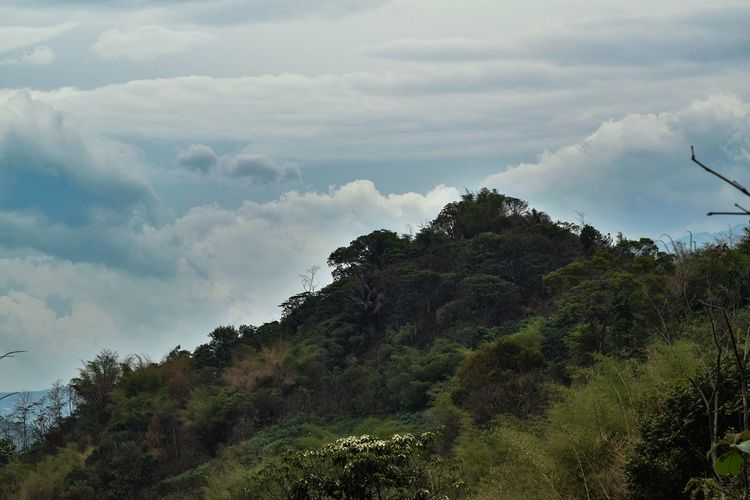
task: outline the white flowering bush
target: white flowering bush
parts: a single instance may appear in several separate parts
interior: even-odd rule
[[[252,486],[245,491],[249,498],[326,499],[417,499],[460,498],[464,487],[448,463],[434,455],[435,435],[431,433],[424,433],[416,436],[411,434],[397,434],[384,440],[368,435],[347,437],[314,450],[288,452],[282,459],[263,468],[252,477]]]

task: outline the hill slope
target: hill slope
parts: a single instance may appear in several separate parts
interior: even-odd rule
[[[37,498],[268,498],[405,497],[563,498],[602,497],[680,498],[688,479],[712,474],[705,453],[716,439],[702,432],[701,386],[708,392],[716,374],[701,368],[703,359],[714,360],[716,328],[743,330],[750,272],[750,256],[744,239],[736,248],[719,245],[694,251],[661,252],[652,240],[613,240],[591,227],[556,222],[517,199],[484,189],[449,205],[414,237],[378,230],[330,253],[334,282],[320,290],[309,289],[284,301],[281,320],[258,326],[218,326],[193,353],[176,348],[158,363],[104,351],[70,383],[79,405],[71,417],[42,419],[35,429],[40,440],[0,469],[0,488],[7,497],[31,495]],[[719,432],[738,427],[737,390],[731,386],[721,392],[727,406]],[[662,420],[663,408],[672,408],[686,432],[683,440]],[[724,327],[706,319],[707,307],[727,315]],[[664,481],[653,485],[654,473]],[[665,457],[679,461],[665,466]]]

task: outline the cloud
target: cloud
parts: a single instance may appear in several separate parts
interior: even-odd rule
[[[601,122],[633,112],[644,113],[676,109],[706,96],[719,80],[723,90],[745,97],[747,74],[741,68],[695,75],[649,75],[619,68],[560,68],[541,63],[507,64],[494,63],[455,67],[416,67],[397,72],[311,75],[287,74],[231,78],[195,76],[133,81],[86,90],[67,88],[46,92],[33,92],[34,97],[50,103],[93,131],[102,131],[115,136],[142,137],[152,141],[172,141],[190,144],[198,137],[207,143],[246,143],[251,136],[254,151],[301,164],[343,162],[401,162],[437,160],[500,162],[507,158],[526,158],[545,149],[556,149],[581,138]]]
[[[125,31],[121,31],[117,29],[111,29],[102,33],[97,41],[91,48],[96,54],[105,59],[116,59],[125,58],[140,62],[152,60],[157,58],[182,52],[196,46],[208,43],[216,39],[213,36],[199,31],[177,31],[155,25],[135,27]]]
[[[176,165],[205,174],[211,173],[223,177],[246,179],[255,184],[264,185],[285,181],[297,181],[301,179],[300,171],[297,165],[290,163],[280,163],[264,155],[241,152],[219,156],[208,146],[200,144],[194,144],[179,152],[175,160]]]
[[[29,352],[7,364],[0,364],[0,390],[47,387],[56,377],[65,380],[73,376],[82,359],[91,359],[100,348],[110,347],[124,354],[135,352],[148,354],[157,359],[177,344],[189,349],[206,340],[206,334],[218,324],[257,324],[279,317],[278,303],[300,291],[298,273],[314,264],[324,265],[329,253],[360,235],[384,227],[402,233],[435,216],[445,204],[460,197],[458,190],[440,185],[428,193],[382,194],[371,181],[359,180],[325,192],[290,192],[269,203],[246,202],[233,210],[215,205],[196,207],[174,221],[154,230],[152,237],[171,253],[178,269],[170,276],[138,275],[122,269],[43,255],[0,256],[0,349],[26,348]],[[321,280],[330,280],[330,275],[321,272]]]
[[[226,25],[253,22],[266,22],[310,17],[335,18],[388,4],[390,0],[307,0],[303,2],[296,0],[112,0],[101,1],[81,0],[6,0],[9,5],[15,4],[18,9],[50,10],[57,9],[67,12],[73,9],[104,14],[109,16],[126,14],[172,21],[176,20],[196,24]]]
[[[508,84],[518,88],[544,73],[535,69],[531,72],[481,69],[464,72],[428,70],[384,75],[366,73],[312,76],[289,74],[234,78],[193,76],[154,80],[142,80],[85,90],[67,88],[49,92],[34,92],[34,97],[49,102],[76,119],[82,126],[116,135],[139,136],[153,140],[190,141],[197,137],[213,141],[243,142],[252,136],[254,148],[273,158],[282,156],[292,161],[394,160],[498,155],[530,150],[526,143],[535,141],[526,128],[543,124],[560,132],[560,126],[553,121],[561,106],[591,98],[591,88],[575,88],[575,95],[557,90],[547,93],[542,85],[536,93],[511,91],[502,97],[492,96]],[[608,85],[603,92],[614,92]]]
[[[224,174],[232,177],[243,178],[247,178],[258,184],[268,184],[282,180],[291,181],[300,179],[300,172],[298,167],[293,164],[281,164],[264,155],[250,154],[244,154],[242,153],[223,157],[220,163],[220,168]]]
[[[383,227],[403,232],[435,216],[444,205],[458,197],[458,192],[453,188],[439,186],[426,194],[410,193],[385,195],[379,192],[371,181],[359,180],[341,186],[326,193],[290,191],[277,200],[265,203],[246,202],[234,210],[213,206],[195,207],[165,230],[172,240],[180,241],[183,249],[181,253],[201,275],[210,276],[219,284],[223,282],[232,295],[249,293],[242,285],[243,280],[252,276],[258,286],[251,293],[261,293],[264,285],[272,286],[278,278],[278,290],[292,294],[298,286],[297,274],[289,269],[304,269],[312,263],[322,263],[337,246],[347,243],[361,234]],[[243,242],[252,242],[250,250]],[[232,304],[231,297],[226,297],[227,303]],[[276,310],[274,302],[270,311]]]
[[[8,362],[9,368],[17,373],[15,383],[18,390],[36,390],[48,387],[55,381],[42,379],[38,374],[47,373],[57,373],[66,378],[74,374],[73,368],[81,363],[76,357],[76,351],[90,354],[91,349],[80,335],[81,331],[96,332],[96,344],[105,345],[113,340],[113,336],[117,331],[117,326],[112,317],[89,302],[77,302],[72,305],[70,311],[60,314],[51,309],[43,300],[23,292],[12,291],[0,296],[0,329],[3,333],[3,346],[17,346],[8,350],[26,350]]]
[[[77,25],[73,23],[65,23],[52,26],[42,27],[0,27],[0,54],[7,53],[46,41],[56,37],[68,31]]]
[[[241,22],[253,22],[312,17],[334,18],[375,8],[386,4],[391,0],[310,0],[303,2],[295,0],[225,0],[217,5],[208,5],[204,2],[193,2],[185,12],[186,19],[199,19],[205,22],[220,24],[231,24]]]
[[[219,157],[210,146],[199,144],[192,144],[186,149],[179,152],[175,161],[176,164],[191,170],[199,171],[205,173],[209,171],[217,164]]]
[[[733,202],[742,199],[731,188],[707,175],[690,162],[690,145],[695,144],[700,157],[732,178],[742,179],[750,162],[750,105],[733,95],[719,94],[696,102],[681,110],[656,114],[630,114],[619,120],[611,120],[604,123],[593,133],[581,141],[541,155],[536,162],[518,164],[486,179],[485,184],[526,200],[565,219],[576,210],[584,212],[588,221],[614,231],[621,230],[633,235],[647,231],[656,236],[668,231],[676,231],[678,236],[701,220],[709,209],[731,208]]]
[[[704,63],[713,64],[750,60],[750,44],[746,35],[746,27],[750,20],[750,8],[737,6],[725,7],[688,11],[681,14],[595,17],[565,24],[540,32],[530,31],[501,38],[472,38],[460,37],[433,39],[400,39],[360,49],[372,57],[410,62],[448,63],[484,61],[542,61],[561,66],[574,65],[616,66],[621,65],[640,67],[667,63],[673,65],[680,63]]]
[[[17,65],[21,66],[36,65],[46,65],[52,63],[55,58],[55,53],[51,48],[45,45],[40,45],[31,50],[26,52],[19,57],[0,60],[0,65]]]
[[[0,106],[0,243],[4,248],[26,248],[75,261],[82,260],[127,268],[135,272],[158,273],[169,272],[169,267],[156,242],[148,238],[148,227],[157,222],[157,198],[149,183],[139,171],[142,167],[135,151],[121,143],[82,134],[61,114],[45,103],[33,100],[27,93],[19,93]]]
[[[455,38],[433,39],[429,40],[421,39],[400,39],[361,49],[365,53],[373,57],[407,61],[466,61],[489,60],[511,57],[513,46],[507,43],[503,43],[497,40],[482,40],[459,37]]]
[[[22,92],[17,94],[0,107],[0,172],[4,179],[0,201],[0,210],[31,210],[65,223],[108,222],[119,220],[125,212],[127,217],[136,216],[150,218],[155,202],[155,195],[146,180],[138,173],[139,163],[136,153],[122,143],[84,135],[66,121],[66,117],[47,104],[32,99],[28,93]]]

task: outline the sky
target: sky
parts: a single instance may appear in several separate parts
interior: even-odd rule
[[[0,3],[0,351],[28,351],[0,363],[0,391],[41,389],[76,375],[77,368],[103,348],[160,358],[178,344],[192,350],[217,325],[259,324],[279,317],[278,304],[302,289],[299,274],[314,265],[322,265],[319,286],[331,280],[324,263],[331,250],[380,227],[411,234],[464,192],[486,186],[523,199],[557,219],[590,223],[607,232],[655,238],[724,230],[738,219],[706,218],[706,211],[731,209],[743,196],[690,163],[690,145],[695,145],[698,157],[733,178],[750,183],[750,6],[747,2],[691,0],[460,0],[5,0]]]

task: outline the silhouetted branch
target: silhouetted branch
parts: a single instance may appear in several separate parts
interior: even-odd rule
[[[10,351],[0,355],[0,360],[13,357],[15,354],[27,352],[23,350],[16,350],[14,351]],[[18,394],[18,392],[13,392],[6,394],[7,395],[0,396],[0,401],[7,398],[12,396]]]
[[[750,191],[738,182],[735,180],[731,180],[703,163],[696,158],[695,153],[694,146],[691,145],[691,160],[709,173],[717,177],[741,192],[750,198]],[[750,211],[749,211],[735,202],[734,206],[743,211],[740,212],[708,212],[707,216],[720,215],[737,215],[750,216]]]
[[[750,197],[750,191],[749,191],[735,180],[731,180],[707,166],[695,158],[694,146],[691,146],[691,160],[700,166],[708,172],[724,181],[740,191],[747,196]]]
[[[19,353],[23,353],[27,351],[21,350],[17,350],[15,351],[11,351],[7,352],[4,354],[0,355],[0,360],[7,358],[13,357],[13,355]]]

